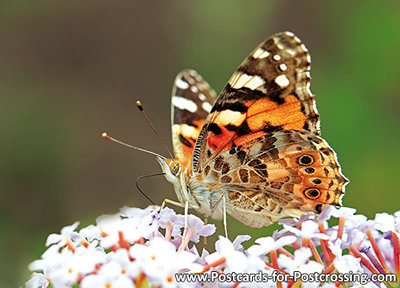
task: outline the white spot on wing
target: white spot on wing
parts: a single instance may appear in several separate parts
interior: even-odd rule
[[[304,51],[308,51],[308,50],[304,44],[300,44],[302,45],[300,46]]]
[[[267,57],[271,54],[269,52],[264,50],[265,49],[259,48],[253,53],[253,58],[260,59],[262,59]]]
[[[211,104],[207,102],[203,102],[202,104],[202,108],[207,112],[210,112],[212,108],[212,105]]]
[[[281,56],[277,54],[273,56],[273,58],[276,62],[277,61],[281,60]]]
[[[228,110],[224,110],[220,112],[215,121],[218,125],[224,125],[231,124],[237,126],[238,126],[241,124],[242,124],[246,117],[246,113],[242,113],[237,111]]]
[[[197,105],[191,100],[178,96],[173,96],[172,99],[172,105],[182,110],[188,110],[188,111],[193,113],[197,111]]]
[[[311,95],[312,95],[312,93],[310,89],[310,82],[307,82],[306,85],[306,92]],[[315,102],[314,103],[315,105]]]
[[[189,84],[183,80],[182,79],[178,79],[175,84],[176,84],[177,87],[181,89],[187,89],[189,86]]]
[[[313,106],[312,104],[313,110],[316,112],[314,113],[318,113],[318,110],[316,106],[316,101],[312,101]]]
[[[259,58],[262,59],[267,57],[271,54],[267,51],[264,51],[260,56]]]
[[[245,74],[239,74],[239,75],[235,83],[234,82],[232,87],[236,89],[242,88],[252,77],[252,76]]]
[[[284,33],[287,35],[293,37],[294,35],[292,32],[288,31]],[[296,36],[295,35],[295,37],[296,37]]]
[[[206,96],[204,94],[200,93],[199,96],[198,96],[201,101],[205,101],[206,100]]]
[[[191,86],[190,88],[193,93],[197,93],[198,92],[198,88],[195,86]]]
[[[232,86],[234,85],[241,74],[242,73],[235,72],[234,73],[229,80],[228,83]]]
[[[306,59],[308,63],[311,63],[311,59],[310,55],[307,55]]]
[[[301,43],[301,40],[296,36],[294,36],[294,40],[299,43]]]
[[[262,77],[257,76],[253,76],[247,83],[245,83],[244,87],[250,88],[250,89],[254,90],[263,85],[265,82]]]
[[[195,127],[187,125],[188,124],[182,124],[184,125],[180,125],[180,132],[186,137],[190,137],[197,138],[198,131]]]
[[[285,64],[281,64],[279,67],[281,71],[286,71],[287,69],[287,65]]]
[[[263,52],[264,50],[262,48],[258,48],[253,54],[254,59],[255,58],[259,58],[259,57]]]
[[[290,82],[286,75],[281,75],[275,78],[275,83],[279,85],[282,89],[283,88],[288,86]]]

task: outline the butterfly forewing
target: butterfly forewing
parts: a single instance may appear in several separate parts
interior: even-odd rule
[[[311,60],[307,49],[296,36],[289,32],[274,35],[263,42],[247,57],[230,79],[214,105],[201,132],[200,137],[196,144],[195,152],[199,150],[210,149],[212,158],[216,155],[218,151],[227,145],[237,145],[275,131],[284,130],[305,129],[319,136],[319,117],[316,107],[314,98],[310,90],[310,71]],[[198,171],[204,163],[211,159],[202,153],[203,157],[193,158],[192,167],[194,171]],[[204,137],[208,141],[201,141]]]

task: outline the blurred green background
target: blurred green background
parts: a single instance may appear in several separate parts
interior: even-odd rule
[[[30,275],[26,265],[41,255],[47,235],[79,219],[84,226],[94,222],[97,216],[118,211],[123,205],[145,207],[149,204],[135,189],[135,179],[141,175],[161,171],[153,156],[133,151],[103,140],[100,136],[103,130],[132,144],[166,154],[135,107],[135,101],[140,99],[163,139],[170,144],[170,93],[175,75],[183,68],[194,68],[219,92],[238,65],[259,42],[276,32],[290,30],[302,39],[310,50],[313,61],[311,89],[315,93],[322,121],[322,134],[337,152],[345,175],[351,180],[343,203],[371,217],[377,212],[393,212],[400,209],[399,179],[400,101],[400,1],[211,1],[93,1],[4,1],[0,2],[0,121],[1,125],[0,148],[1,185],[0,218],[0,287],[16,287],[23,284]],[[165,198],[176,199],[172,186],[162,177],[142,181],[142,187],[157,204]],[[270,234],[274,228],[252,229],[229,217],[228,226],[231,238],[238,234],[248,233],[257,237]]]

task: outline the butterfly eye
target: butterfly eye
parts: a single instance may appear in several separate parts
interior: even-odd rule
[[[180,171],[181,167],[180,163],[177,161],[173,161],[169,166],[171,173],[176,176]]]
[[[308,198],[313,200],[319,198],[320,194],[321,194],[319,190],[314,188],[308,188],[303,191],[303,194]]]
[[[304,155],[300,156],[297,160],[298,164],[299,164],[303,166],[309,165],[313,163],[314,162],[314,158],[310,155]]]

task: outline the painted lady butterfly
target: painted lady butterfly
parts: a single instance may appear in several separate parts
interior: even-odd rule
[[[176,79],[172,94],[172,130],[175,159],[158,158],[168,181],[173,184],[179,201],[197,209],[207,217],[220,218],[228,213],[245,224],[254,227],[266,226],[284,216],[298,216],[307,211],[320,212],[325,205],[341,206],[341,199],[348,181],[341,172],[334,150],[320,136],[320,122],[313,95],[310,90],[310,70],[311,58],[305,45],[291,32],[277,33],[261,43],[238,68],[218,98],[215,93],[203,79],[193,70],[185,70],[179,73]]]

